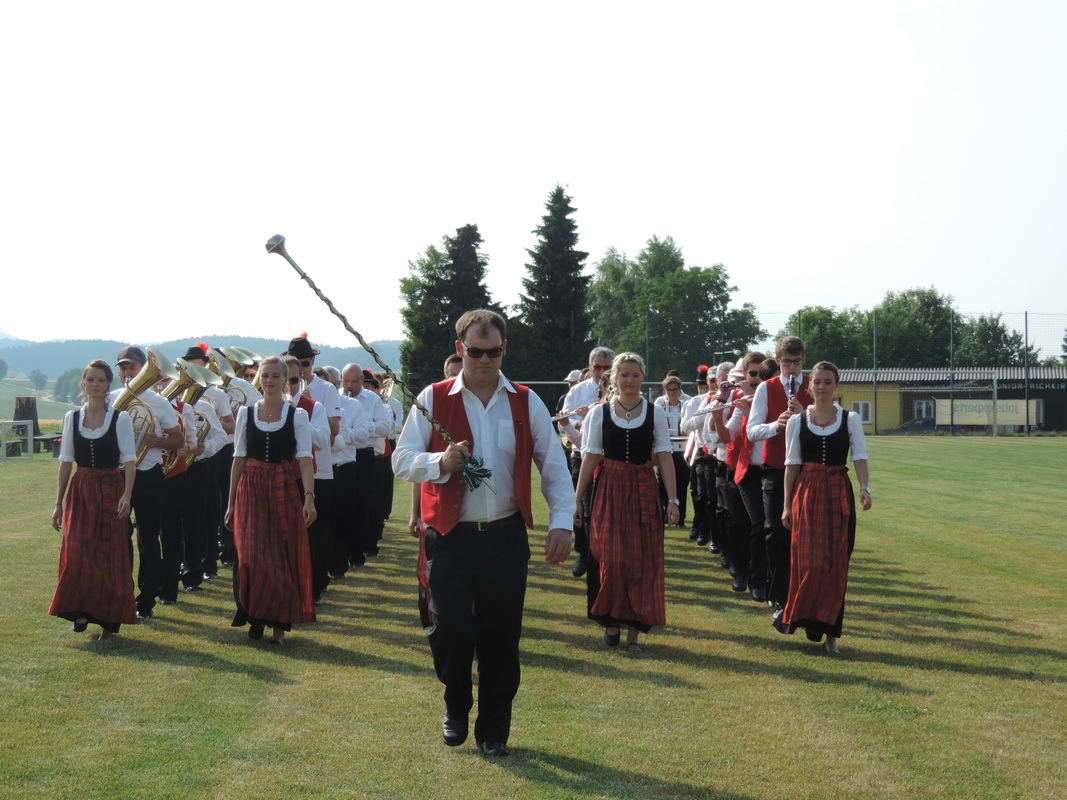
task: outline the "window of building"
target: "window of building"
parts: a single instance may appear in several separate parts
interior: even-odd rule
[[[914,408],[914,418],[920,419],[933,418],[935,415],[935,405],[933,400],[916,400]]]
[[[871,403],[868,401],[853,401],[851,404],[851,412],[857,414],[860,418],[863,424],[871,424]]]

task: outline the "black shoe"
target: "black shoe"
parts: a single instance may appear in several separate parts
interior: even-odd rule
[[[579,578],[585,575],[588,567],[586,556],[579,556],[574,563],[572,570],[573,577]]]
[[[696,540],[697,545],[702,547],[708,545],[710,541],[710,536],[705,534],[701,533]]]
[[[79,633],[87,630],[88,621],[84,622],[74,622],[72,630]]]
[[[248,636],[250,640],[256,641],[261,640],[264,634],[264,625],[254,623],[249,626]]]
[[[740,575],[735,577],[732,586],[733,591],[738,592],[744,592],[748,587],[748,580],[747,576]]]
[[[322,594],[321,593],[313,595],[313,605],[316,606],[320,605],[322,601]]]
[[[139,608],[136,613],[138,620],[146,620],[152,617],[153,613],[151,609],[140,610]]]
[[[167,606],[176,604],[176,599],[164,598],[160,598],[159,604],[163,606]]]
[[[441,728],[442,738],[445,744],[450,747],[455,747],[461,745],[466,741],[468,734],[468,720],[466,717],[462,718],[452,717],[450,714],[446,713],[443,719]]]
[[[733,577],[737,577],[738,573],[737,567],[732,561],[728,567],[729,574]]]
[[[612,634],[605,632],[603,637],[604,643],[611,647],[617,647],[620,642],[621,631],[617,631],[616,633]]]
[[[689,532],[689,539],[692,541],[696,541],[699,535],[699,531],[696,527],[692,527]]]
[[[731,569],[733,565],[732,559],[728,556],[724,554],[720,558],[720,565],[724,568]]]
[[[330,572],[329,575],[331,580],[337,581],[341,580],[345,577],[345,573],[341,572]]]
[[[761,587],[756,587],[751,589],[751,595],[753,600],[758,603],[763,603],[767,601],[766,589]]]
[[[709,544],[709,549],[711,553],[716,555],[721,553],[721,545],[713,541]]]
[[[823,634],[820,632],[809,630],[806,629],[805,633],[808,640],[812,642],[817,643],[821,642],[823,638]]]
[[[198,585],[189,585],[184,588],[184,591],[188,593],[194,592],[198,592],[203,591],[202,586]]]
[[[505,757],[509,756],[509,752],[504,743],[488,741],[481,743],[480,748],[484,755],[490,757]]]
[[[211,573],[205,572],[203,576],[204,580],[215,580],[219,577],[217,573]]]
[[[366,557],[374,557],[380,554],[380,548],[376,545],[367,550],[365,554]]]

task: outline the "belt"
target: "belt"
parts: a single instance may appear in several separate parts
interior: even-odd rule
[[[490,531],[497,529],[514,525],[518,522],[522,521],[522,514],[518,511],[507,517],[491,521],[480,521],[460,522],[456,524],[454,530],[464,528],[468,530],[473,530],[481,532]]]

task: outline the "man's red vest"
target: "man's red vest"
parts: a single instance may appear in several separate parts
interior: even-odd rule
[[[767,397],[767,418],[763,421],[769,423],[778,419],[788,408],[788,399],[782,385],[781,376],[777,376],[765,382]],[[785,453],[785,437],[783,431],[764,441],[763,460],[765,465],[777,469],[784,469]],[[796,398],[805,409],[814,401],[807,383],[801,375],[800,384],[796,393]]]
[[[514,492],[527,527],[533,527],[531,477],[533,445],[529,411],[529,388],[512,382],[515,392],[507,392],[514,427],[516,446],[514,472]],[[465,486],[461,470],[451,474],[446,483],[421,483],[421,500],[420,511],[423,522],[442,534],[448,534],[460,520]],[[433,414],[440,424],[457,441],[467,441],[472,452],[475,445],[463,401],[462,392],[449,394],[455,379],[432,384]],[[443,452],[448,445],[437,431],[432,430],[429,452]]]

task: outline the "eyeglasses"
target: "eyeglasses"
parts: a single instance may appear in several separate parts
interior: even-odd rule
[[[298,385],[300,382],[301,378],[297,377],[290,377],[292,378],[288,378],[288,383],[291,385]]]
[[[795,366],[800,365],[804,362],[804,357],[797,358],[790,359],[780,358],[778,359],[779,363],[784,366]]]
[[[478,360],[487,355],[489,359],[494,359],[499,358],[503,355],[504,347],[502,346],[486,349],[468,346],[464,344],[466,355],[474,360]]]
[[[758,377],[760,373],[759,373],[758,369],[757,371],[748,371],[748,375],[752,377]]]
[[[610,368],[611,366],[610,364],[602,365],[595,364],[591,366],[591,370],[598,371],[602,371]]]
[[[312,366],[313,362],[313,359],[304,359],[299,362],[302,367],[306,368]]]

